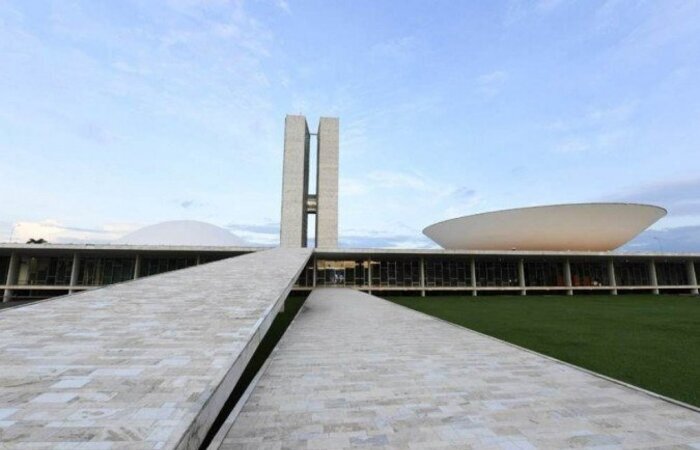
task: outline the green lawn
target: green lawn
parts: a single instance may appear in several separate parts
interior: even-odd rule
[[[700,299],[681,296],[623,295],[619,296],[598,295],[592,296],[582,295],[573,297],[559,296],[507,296],[393,297],[388,299],[394,302],[591,370],[700,407]]]

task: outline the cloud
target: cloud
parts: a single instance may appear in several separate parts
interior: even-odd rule
[[[430,188],[424,177],[417,173],[410,172],[388,171],[374,171],[369,173],[367,178],[375,187],[393,189],[402,188],[421,191]]]
[[[486,97],[492,97],[500,93],[504,84],[505,84],[509,77],[508,73],[502,70],[497,70],[492,72],[483,74],[476,78],[477,92]]]
[[[422,234],[394,234],[376,231],[368,231],[364,233],[360,231],[354,231],[354,232],[342,234],[339,238],[339,243],[341,247],[350,248],[413,248],[417,249],[424,248],[437,248],[436,244],[431,241]]]
[[[136,229],[139,226],[132,224],[109,224],[96,228],[86,228],[66,226],[57,220],[47,219],[46,220],[35,222],[27,221],[14,223],[10,229],[8,235],[7,241],[23,243],[31,239],[44,239],[51,243],[92,243],[96,244],[107,243],[122,236]]]
[[[623,253],[646,252],[667,252],[671,253],[700,252],[700,225],[694,226],[677,227],[658,230],[647,230],[622,247],[619,251]]]
[[[414,59],[418,50],[418,43],[417,39],[411,36],[406,36],[404,37],[396,38],[373,45],[370,49],[370,56],[375,59],[380,59],[384,62],[389,60],[395,63],[405,63]]]
[[[609,196],[609,199],[619,201],[630,202],[649,203],[664,207],[669,211],[669,215],[678,216],[700,216],[700,177],[681,180],[665,181],[649,184],[620,193]]]
[[[625,146],[634,133],[632,123],[637,107],[637,101],[627,101],[619,104],[606,107],[592,107],[578,116],[565,119],[557,119],[545,125],[544,129],[555,137],[554,151],[558,153],[578,153],[598,151],[613,151]]]
[[[452,197],[461,201],[469,201],[473,200],[476,196],[476,191],[475,189],[463,186],[462,187],[456,188],[451,194]]]
[[[204,206],[204,203],[198,201],[193,199],[185,199],[187,200],[182,200],[177,203],[184,209],[191,209],[198,208]]]
[[[279,243],[280,223],[269,221],[264,223],[230,223],[224,226],[238,236],[254,245],[261,245],[265,246],[272,245],[276,245]]]

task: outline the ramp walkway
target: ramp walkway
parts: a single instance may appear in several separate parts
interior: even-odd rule
[[[297,448],[339,449],[357,447],[495,449],[632,448],[683,449],[700,448],[700,413],[601,378],[572,367],[386,301],[359,292],[342,289],[315,289],[271,356],[267,366],[239,413],[231,416],[217,443],[222,449]]]
[[[37,449],[149,449],[198,448],[203,439],[311,254],[310,249],[274,249],[224,260],[0,312],[0,448]]]

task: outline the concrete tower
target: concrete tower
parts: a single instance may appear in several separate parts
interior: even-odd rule
[[[282,205],[280,239],[281,247],[307,247],[308,215],[316,214],[315,230],[316,234],[316,247],[335,248],[338,242],[338,173],[339,151],[339,118],[321,118],[317,134],[317,153],[316,194],[309,194],[309,159],[310,135],[306,118],[300,115],[287,115],[285,123]]]

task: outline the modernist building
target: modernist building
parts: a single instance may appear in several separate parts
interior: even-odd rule
[[[308,215],[315,215],[315,247],[326,248],[336,248],[338,244],[338,177],[339,155],[339,122],[337,118],[320,118],[317,134],[310,134],[305,116],[288,115],[285,122],[282,205],[280,232],[280,246],[285,247],[308,247]],[[315,136],[317,142],[316,163],[316,194],[309,193],[310,177],[310,136]]]
[[[280,244],[285,247],[307,247],[308,216],[315,219],[316,243],[312,258],[296,283],[296,290],[309,290],[319,286],[342,286],[370,292],[409,293],[419,295],[447,293],[464,293],[472,295],[545,293],[560,294],[606,293],[619,294],[633,292],[698,294],[697,274],[700,267],[700,254],[670,254],[666,253],[620,254],[611,252],[666,214],[663,208],[647,205],[613,204],[562,205],[511,210],[458,218],[428,226],[423,232],[444,248],[432,250],[338,249],[338,179],[339,123],[337,118],[321,118],[317,133],[310,133],[305,116],[287,116],[285,124]],[[4,300],[43,298],[91,289],[265,249],[261,247],[160,245],[52,245],[0,244],[0,284]],[[311,137],[316,139],[316,193],[310,193]]]

